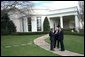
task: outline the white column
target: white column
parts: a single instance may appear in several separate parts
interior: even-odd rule
[[[79,24],[77,15],[75,15],[75,28],[78,33],[79,31]]]
[[[64,17],[60,16],[60,27],[63,28],[63,18]]]
[[[31,26],[32,24],[32,32],[37,32],[37,20],[35,15],[34,17],[30,18],[32,19],[31,24],[32,22]]]
[[[26,16],[24,19],[24,32],[28,32],[28,24]]]
[[[41,19],[41,30],[43,33],[43,28],[44,18],[46,17],[42,16]]]
[[[22,25],[22,19],[19,19],[20,25],[20,29],[19,27],[20,32],[23,32]]]
[[[43,15],[41,18],[41,31],[43,31],[43,27],[44,17]]]
[[[50,18],[52,17],[48,17],[49,24],[50,28],[54,28],[54,24],[55,22],[51,19]]]

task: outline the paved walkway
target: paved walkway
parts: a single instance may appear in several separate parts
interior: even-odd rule
[[[50,46],[46,41],[45,43],[45,39],[49,37],[48,33],[47,35],[42,36],[37,38],[37,39],[34,40],[34,44],[38,45],[39,46],[44,49],[54,53],[59,55],[62,56],[84,56],[84,54],[81,54],[69,51],[65,50],[66,51],[59,51],[59,49],[55,48],[55,51],[50,51]]]

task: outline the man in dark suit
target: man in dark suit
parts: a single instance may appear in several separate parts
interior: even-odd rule
[[[49,33],[50,39],[50,50],[53,50],[54,52],[54,31],[52,27]]]
[[[58,27],[56,27],[54,33],[55,34],[54,38],[55,36],[54,41],[54,49],[56,47],[56,43],[58,39]]]
[[[66,50],[64,48],[63,38],[64,38],[62,29],[59,27],[58,28],[59,32],[58,30],[58,41],[57,46],[59,49],[59,43],[61,47],[61,51],[62,51]]]

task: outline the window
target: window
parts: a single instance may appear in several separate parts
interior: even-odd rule
[[[41,31],[41,17],[37,17],[37,31]]]
[[[28,31],[31,31],[31,17],[29,17],[28,20]]]

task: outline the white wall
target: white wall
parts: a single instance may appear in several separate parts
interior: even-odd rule
[[[81,21],[81,19],[79,20],[80,22],[79,23],[80,29],[83,29],[84,22]]]
[[[38,17],[41,17],[41,29],[43,32],[43,23],[46,16],[47,15],[42,15],[45,14],[49,14],[47,16],[50,26],[50,28],[53,28],[53,23],[55,23],[55,21],[57,25],[57,21],[58,20],[50,20],[50,17],[57,17],[64,16],[73,15],[77,15],[76,8],[77,7],[72,7],[74,8],[63,9],[58,11],[58,10],[51,11],[47,10],[34,10],[34,13],[32,13],[36,15],[34,16],[32,16],[31,19],[32,19],[31,22],[32,32],[37,32],[37,18],[35,18],[39,16],[37,14],[41,15]],[[22,15],[20,14],[17,12],[18,13],[13,13],[11,12],[13,15],[10,14],[11,21],[12,19],[16,27],[18,33],[19,32],[23,32],[22,25],[22,20],[18,18]],[[24,28],[25,30],[23,31],[28,32],[28,25],[27,18],[24,18]],[[80,27],[82,27],[81,23],[80,22]],[[56,13],[56,14],[55,15],[55,13]],[[49,15],[50,14],[52,15]]]
[[[16,31],[19,32],[20,32],[20,21],[17,15],[15,14],[11,14],[13,15],[9,15],[10,19],[10,21],[11,19],[16,27]]]
[[[19,32],[20,32],[20,23],[19,19],[15,19],[17,20],[13,20],[14,23],[16,27],[16,31]]]
[[[49,19],[50,27],[51,28],[53,28],[54,21],[51,19]]]
[[[46,16],[41,16],[41,31],[43,31],[43,24]]]

